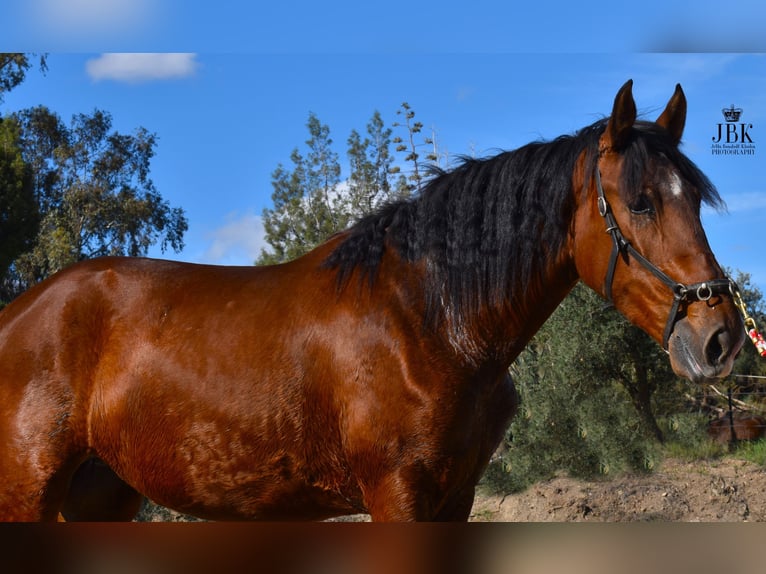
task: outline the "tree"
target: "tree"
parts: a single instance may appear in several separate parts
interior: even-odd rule
[[[305,173],[306,179],[306,198],[308,202],[308,209],[314,220],[315,241],[312,237],[312,244],[321,242],[328,235],[336,231],[345,223],[343,211],[339,207],[338,186],[340,182],[340,174],[341,170],[337,154],[332,148],[333,141],[330,137],[330,127],[321,123],[316,115],[311,113],[307,125],[311,138],[306,141],[308,148]]]
[[[438,163],[440,156],[435,144],[435,138],[425,138],[422,144],[416,141],[416,136],[421,133],[423,126],[422,122],[414,121],[415,112],[407,102],[403,102],[396,114],[404,118],[404,123],[395,122],[393,127],[403,127],[406,131],[406,140],[397,135],[392,141],[396,144],[396,151],[406,153],[404,161],[412,166],[409,175],[399,181],[400,193],[407,193],[420,192],[425,181],[424,164],[420,160],[419,148],[423,146],[430,146],[434,150],[426,154],[425,159],[434,164]],[[398,168],[395,173],[399,172]]]
[[[640,470],[653,467],[657,445],[664,438],[655,417],[652,398],[658,387],[673,385],[676,380],[660,347],[640,330],[630,324],[587,287],[579,283],[544,325],[516,362],[512,369],[521,399],[520,414],[513,420],[509,432],[505,465],[511,469],[506,478],[506,486],[521,488],[534,481],[552,476],[557,470],[565,470],[575,476],[586,477],[622,469]]]
[[[351,220],[357,219],[368,213],[386,201],[408,195],[410,190],[400,188],[394,189],[391,180],[394,158],[390,152],[392,129],[386,128],[379,112],[375,111],[366,128],[367,135],[363,140],[356,130],[352,130],[347,142],[350,173],[348,180],[347,211]]]
[[[343,214],[339,207],[338,188],[340,176],[340,167],[337,154],[333,151],[329,127],[321,123],[315,114],[310,113],[307,126],[311,137],[305,142],[308,150],[305,158],[296,147],[290,155],[294,168],[290,171],[280,163],[272,174],[272,194],[273,208],[264,208],[263,217],[266,240],[272,248],[271,252],[263,251],[257,263],[268,264],[283,262],[294,258],[306,252],[320,243],[337,230],[343,221]]]
[[[178,252],[182,249],[187,222],[181,209],[171,207],[159,194],[149,176],[150,164],[156,145],[156,135],[140,127],[131,136],[112,131],[112,118],[107,112],[96,110],[91,114],[77,114],[66,127],[57,115],[43,106],[15,113],[12,118],[20,127],[19,148],[24,162],[32,169],[34,194],[40,216],[39,230],[32,248],[17,257],[2,280],[2,296],[8,300],[38,281],[76,261],[103,255],[145,255],[152,244],[160,242],[163,251],[169,246]]]
[[[416,148],[424,144],[416,143],[415,135],[421,131],[422,124],[412,121],[415,112],[405,103],[399,113],[405,111],[405,124],[413,149],[405,156],[405,162],[412,165],[414,174],[409,181],[400,171],[390,150],[391,142],[400,142],[397,150],[408,150],[399,137],[391,139],[392,129],[386,127],[379,112],[375,112],[366,127],[366,134],[364,138],[354,129],[347,140],[347,155],[349,162],[349,176],[344,182],[340,180],[340,167],[337,154],[332,151],[329,128],[321,123],[314,114],[310,114],[307,124],[311,138],[305,142],[307,147],[305,155],[296,147],[291,154],[292,170],[279,163],[272,175],[272,207],[263,210],[263,219],[266,238],[271,250],[263,250],[256,264],[271,264],[287,261],[305,253],[325,240],[333,233],[343,230],[351,223],[387,201],[409,196],[423,181],[422,167]],[[432,140],[426,139],[427,144],[436,146]],[[437,156],[429,154],[428,159]]]
[[[31,59],[29,55],[22,53],[0,53],[0,103],[2,103],[4,94],[16,87],[24,81],[27,72],[32,65]],[[47,56],[43,54],[39,60],[39,67],[42,72],[47,71]]]
[[[39,215],[34,194],[32,169],[23,160],[19,147],[20,127],[12,118],[0,118],[0,278],[6,273],[16,257],[30,247],[37,230]],[[0,53],[0,103],[4,102],[4,94],[21,84],[26,77],[26,73],[32,65],[32,57],[23,53]],[[41,55],[39,62],[40,69],[43,73],[47,70],[46,55]]]
[[[23,160],[19,145],[19,127],[17,122],[10,118],[4,120],[0,118],[0,276],[4,275],[16,257],[31,247],[38,228],[39,218],[38,207],[35,199],[32,170]]]

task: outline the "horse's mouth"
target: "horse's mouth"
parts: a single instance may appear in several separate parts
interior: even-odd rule
[[[701,365],[689,348],[689,346],[682,341],[670,347],[674,350],[670,352],[672,368],[677,375],[684,377],[696,384],[703,384],[710,383],[715,381],[723,376],[719,368],[706,368]]]
[[[691,341],[692,337],[682,329],[677,329],[670,338],[668,349],[672,368],[677,375],[684,377],[697,384],[711,383],[728,376],[732,369],[733,363],[733,355],[724,360],[712,360],[708,346],[696,345]]]

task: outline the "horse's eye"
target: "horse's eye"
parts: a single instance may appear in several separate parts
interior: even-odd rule
[[[629,206],[629,208],[632,213],[638,215],[652,215],[655,211],[652,203],[648,196],[644,194],[640,194]]]

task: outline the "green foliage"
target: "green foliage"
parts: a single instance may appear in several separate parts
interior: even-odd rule
[[[742,459],[756,464],[760,466],[766,466],[766,440],[760,439],[762,440],[742,442],[737,446],[735,454],[736,458]]]
[[[348,180],[347,209],[350,219],[357,219],[396,195],[392,188],[391,176],[394,158],[390,151],[392,129],[385,127],[380,113],[376,111],[366,128],[367,135],[363,140],[357,131],[353,129],[347,141],[348,147],[347,153],[350,166],[350,174]]]
[[[2,278],[0,299],[8,300],[31,285],[66,266],[83,259],[105,255],[145,255],[152,244],[159,242],[163,250],[170,247],[177,251],[182,249],[187,222],[181,209],[172,207],[162,199],[149,176],[150,164],[156,145],[156,136],[139,127],[131,136],[112,131],[112,119],[106,111],[94,110],[92,114],[76,114],[67,127],[56,114],[42,106],[22,111],[6,119],[19,127],[18,148],[24,163],[31,170],[33,191],[36,205],[27,205],[31,218],[35,211],[39,214],[39,229],[31,247],[17,257]]]
[[[421,156],[418,149],[423,146],[431,146],[434,150],[426,154],[425,159],[432,164],[437,164],[439,160],[439,153],[435,143],[435,138],[424,138],[422,143],[417,143],[417,136],[422,132],[424,125],[420,122],[414,120],[416,114],[407,102],[403,102],[396,114],[404,118],[404,123],[396,122],[392,126],[405,129],[405,137],[395,136],[392,141],[396,146],[395,151],[405,153],[404,162],[410,166],[408,175],[401,178],[398,184],[401,192],[409,194],[421,191],[425,178]],[[398,168],[395,173],[399,173]]]
[[[16,257],[31,247],[38,228],[39,218],[38,208],[35,196],[31,168],[23,160],[19,146],[19,125],[10,117],[5,120],[0,119],[0,276],[4,275]]]
[[[727,452],[727,446],[716,442],[711,439],[707,432],[709,417],[698,412],[692,413],[679,412],[662,418],[661,423],[667,439],[663,447],[664,456],[690,461],[719,458]]]
[[[394,181],[394,175],[399,171],[390,150],[392,129],[386,128],[380,114],[376,111],[367,125],[364,138],[354,129],[347,140],[347,155],[350,167],[348,178],[341,183],[341,169],[338,156],[333,150],[329,127],[321,123],[315,114],[310,114],[307,124],[310,137],[305,143],[305,150],[294,149],[290,157],[292,168],[279,164],[272,174],[272,207],[265,209],[262,214],[266,239],[271,249],[263,250],[256,264],[272,264],[291,260],[305,253],[323,242],[332,234],[345,229],[348,225],[387,201],[409,195],[412,189],[403,176]]]
[[[624,388],[617,384],[606,382],[578,385],[569,380],[547,379],[519,384],[522,404],[519,416],[514,419],[509,430],[508,449],[500,462],[506,474],[504,481],[495,483],[508,491],[520,490],[537,481],[549,478],[561,470],[574,477],[589,478],[614,475],[624,471],[647,471],[652,469],[659,458],[658,446],[637,415]]]
[[[508,449],[499,463],[505,470],[505,480],[495,480],[512,489],[519,489],[562,470],[579,478],[607,475],[626,470],[643,471],[652,469],[659,457],[658,440],[663,436],[653,413],[651,398],[658,385],[666,384],[674,379],[662,350],[642,332],[630,324],[585,286],[578,285],[545,324],[511,369],[521,397],[520,413],[511,424],[507,438]]]
[[[727,443],[718,442],[709,437],[707,430],[709,417],[699,413],[680,413],[662,419],[662,426],[667,429],[668,440],[663,447],[664,456],[690,461],[714,459],[719,459],[730,456],[737,459],[749,461],[762,466],[766,466],[766,440],[762,439],[753,441],[741,441],[732,446]]]
[[[258,264],[277,263],[293,259],[313,248],[339,229],[346,218],[339,205],[338,192],[340,167],[337,155],[332,149],[329,127],[320,123],[315,114],[311,113],[307,125],[311,138],[306,141],[307,153],[305,158],[297,148],[290,154],[294,169],[290,171],[280,164],[272,174],[273,208],[264,209],[263,218],[266,240],[272,248],[271,252],[263,251]]]
[[[157,137],[141,127],[130,136],[111,131],[111,116],[105,111],[74,115],[70,126],[66,126],[57,115],[42,106],[13,114],[0,120],[0,271],[0,302],[7,302],[36,282],[78,260],[103,255],[145,255],[152,244],[160,242],[162,248],[182,249],[187,222],[181,209],[171,207],[161,198],[149,176],[150,161],[154,154]],[[23,82],[36,57],[21,53],[0,53],[0,103],[4,94]],[[39,70],[47,71],[47,56],[40,55]]]

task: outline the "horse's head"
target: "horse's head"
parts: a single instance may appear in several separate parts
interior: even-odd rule
[[[677,374],[695,381],[724,377],[731,371],[733,361],[744,341],[743,321],[733,301],[732,292],[736,287],[725,275],[712,253],[700,221],[701,202],[722,203],[710,181],[678,149],[686,118],[686,99],[679,85],[656,123],[636,121],[636,110],[630,80],[617,92],[612,113],[599,140],[598,157],[584,158],[582,173],[586,184],[577,209],[574,231],[575,243],[574,254],[577,271],[584,282],[613,302],[620,312],[664,346],[669,353],[672,367]]]

